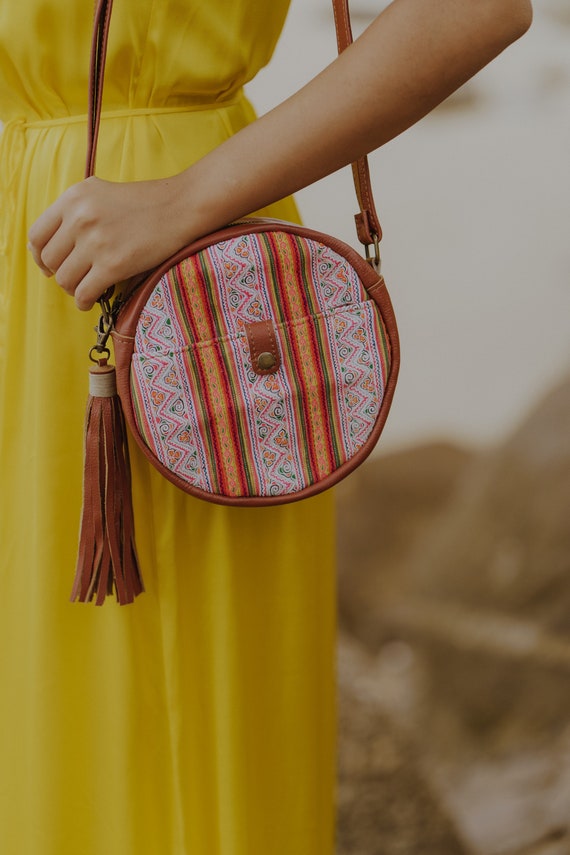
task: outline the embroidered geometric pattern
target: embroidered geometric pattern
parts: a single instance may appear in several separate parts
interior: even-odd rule
[[[285,231],[246,234],[214,245],[172,267],[156,285],[139,318],[131,367],[131,393],[138,429],[146,444],[165,466],[189,484],[215,494],[231,496],[272,496],[297,492],[329,474],[355,454],[370,436],[379,412],[390,367],[390,350],[380,314],[349,262],[323,243]],[[272,322],[281,364],[275,374],[259,375],[253,371],[245,325],[264,319]]]

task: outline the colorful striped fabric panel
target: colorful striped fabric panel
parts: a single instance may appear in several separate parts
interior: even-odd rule
[[[158,459],[187,483],[215,494],[230,496],[267,496],[294,493],[325,477],[354,455],[369,438],[381,406],[391,358],[384,329],[376,304],[368,298],[354,270],[344,258],[322,243],[279,231],[242,236],[208,248],[171,269],[157,284],[139,319],[131,372],[132,398],[139,432]],[[282,363],[277,373],[261,376],[254,373],[244,324],[269,319],[273,323]]]

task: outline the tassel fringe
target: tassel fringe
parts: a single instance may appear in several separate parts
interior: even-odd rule
[[[116,388],[115,369],[103,359],[90,372],[90,394],[88,399],[85,426],[85,449],[83,503],[77,568],[70,601],[90,602],[95,599],[95,605],[102,605],[106,597],[114,593],[120,605],[131,603],[144,589],[135,546],[129,455],[124,417]]]

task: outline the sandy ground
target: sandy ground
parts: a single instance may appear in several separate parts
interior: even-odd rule
[[[535,2],[535,21],[530,31],[444,106],[372,156],[373,177],[383,229],[384,271],[399,319],[403,356],[399,387],[383,443],[385,449],[439,435],[480,445],[503,439],[545,389],[570,369],[570,243],[567,236],[570,217],[570,16],[563,0]],[[248,90],[261,113],[306,81],[334,56],[334,39],[328,0],[293,0],[286,28],[273,60]],[[348,169],[300,193],[298,199],[306,223],[353,243],[354,198]],[[358,29],[383,4],[367,0],[352,0]]]

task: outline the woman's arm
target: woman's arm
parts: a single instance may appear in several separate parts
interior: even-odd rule
[[[183,172],[171,178],[121,184],[91,178],[67,190],[32,226],[29,237],[33,257],[47,275],[54,273],[57,283],[75,297],[79,309],[89,309],[108,286],[150,268],[190,241],[308,185],[382,145],[420,119],[528,29],[533,15],[529,0],[394,0],[351,47],[300,91]]]

